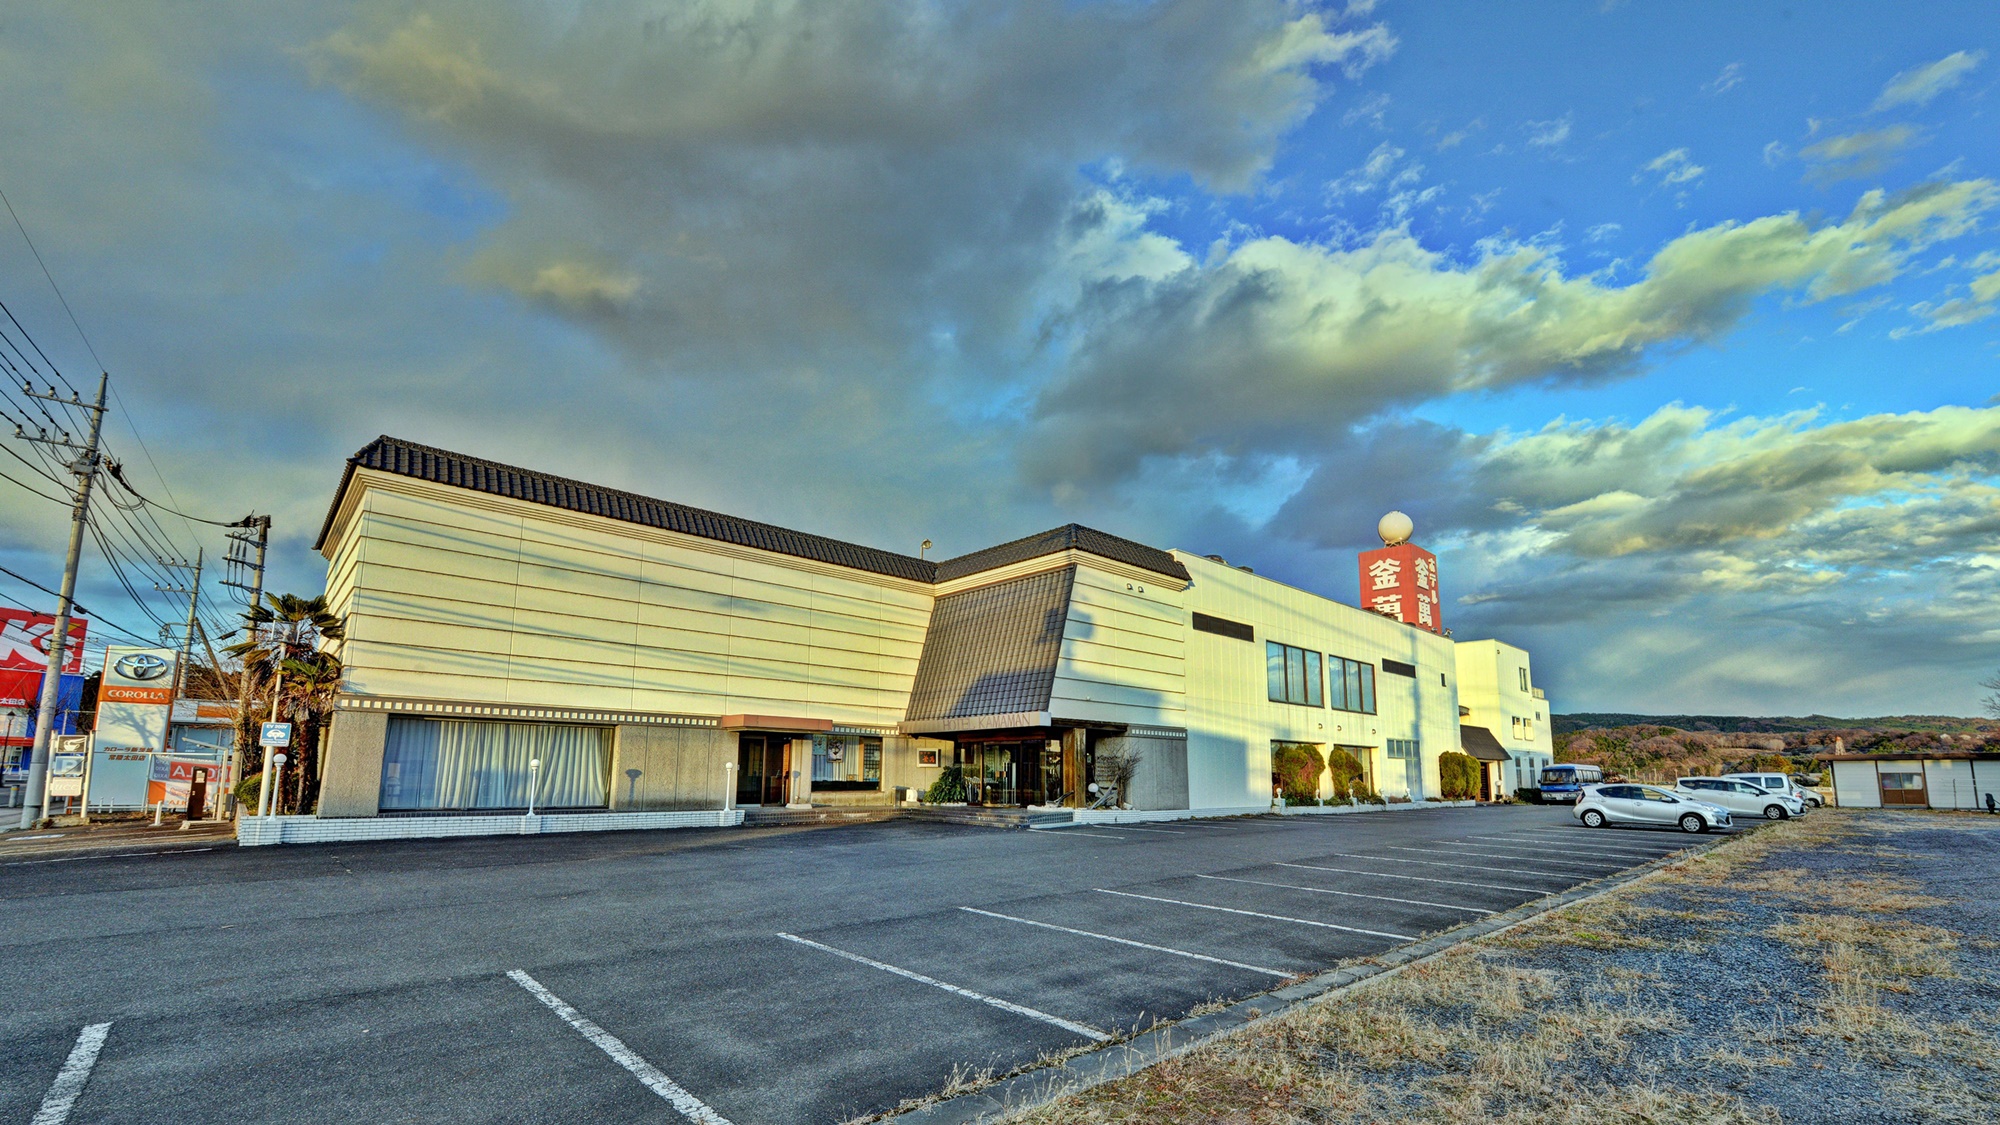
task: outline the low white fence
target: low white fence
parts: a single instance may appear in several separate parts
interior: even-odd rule
[[[1256,806],[1187,810],[1138,810],[1082,809],[1073,810],[1073,824],[1085,825],[1141,824],[1151,822],[1267,814],[1304,815],[1371,813],[1475,806],[1477,801],[1427,801],[1397,802],[1384,805],[1364,804],[1341,806],[1302,806],[1294,807]]]

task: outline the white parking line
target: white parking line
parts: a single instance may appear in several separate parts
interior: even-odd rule
[[[729,1121],[675,1082],[628,1046],[549,991],[526,972],[517,969],[508,972],[508,977],[532,995],[621,1066],[626,1069],[688,1119],[706,1125],[732,1125]]]
[[[1136,832],[1160,834],[1181,835],[1186,833],[1176,830],[1153,828],[1142,828],[1129,825],[1120,824],[1112,826],[1123,832]]]
[[[1300,924],[1404,941],[1416,940],[1412,936],[1339,925],[1320,921],[1283,916],[1253,911],[1135,893],[1096,888],[1096,892],[1117,896],[1152,901],[1220,912]]]
[[[1548,866],[1608,868],[1614,870],[1627,865],[1623,864],[1611,864],[1586,861],[1582,862],[1547,859],[1535,856],[1536,863]],[[1455,849],[1451,854],[1478,856],[1507,859],[1518,862],[1528,857],[1465,849]],[[1426,854],[1445,854],[1434,848],[1416,848],[1393,845],[1383,845],[1388,848]]]
[[[1539,843],[1532,839],[1515,837],[1467,836],[1465,840],[1491,841],[1517,847],[1532,847],[1538,850],[1545,850],[1551,847],[1564,847],[1583,843],[1574,837],[1566,836],[1559,839],[1551,838]],[[1652,856],[1667,854],[1680,850],[1680,846],[1664,848],[1618,844],[1593,839],[1589,841],[1590,850],[1628,852]]]
[[[1568,845],[1540,845],[1521,843],[1488,843],[1454,840],[1439,840],[1438,845],[1446,847],[1461,847],[1473,849],[1516,851],[1528,853],[1537,858],[1552,855],[1565,855],[1585,858],[1622,859],[1628,863],[1638,861],[1639,855],[1622,852],[1607,852],[1594,849],[1586,851]],[[1649,857],[1653,853],[1639,853]]]
[[[217,849],[210,847],[165,849],[150,851],[115,853],[100,855],[85,855],[51,859],[10,861],[0,866],[11,866],[62,863],[89,860],[160,855],[172,855],[212,851]]]
[[[1065,829],[1032,829],[1031,831],[1067,836],[1082,836],[1099,838],[1118,839],[1123,840],[1123,836],[1104,834],[1064,828]]]
[[[1290,978],[1296,974],[1164,946],[1007,915],[961,905],[960,910],[983,916],[1116,943],[1124,945],[1242,969],[1281,978]]]
[[[1056,1026],[1099,1042],[1109,1042],[1113,1037],[1092,1027],[958,986],[918,973],[791,934],[781,932],[778,937],[884,971],[1007,1011]]]
[[[63,1125],[86,1084],[112,1025],[106,1022],[84,1026],[30,1125]]]
[[[1300,869],[1360,875],[1370,877],[1495,889],[1526,893],[1542,896],[1553,893],[1547,889],[1519,887],[1507,885],[1404,875],[1290,863],[1276,862],[1272,865]]]
[[[1371,861],[1388,862],[1450,868],[1454,870],[1463,871],[1467,868],[1465,864],[1367,855],[1352,853],[1327,853],[1325,854],[1349,858],[1366,859]],[[1558,880],[1569,880],[1578,877],[1562,874],[1515,870],[1507,873],[1511,876],[1520,876]]]
[[[1177,821],[1172,823],[1179,827],[1216,830],[1235,831],[1240,830],[1239,826],[1214,824],[1192,821],[1181,822]]]
[[[1311,893],[1360,898],[1398,903],[1464,911],[1488,915],[1496,913],[1492,910],[1464,905],[1416,900],[1385,896],[1240,878],[1197,874],[1197,878],[1271,887]]]

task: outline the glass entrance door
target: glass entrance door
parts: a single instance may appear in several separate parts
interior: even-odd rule
[[[1021,806],[1045,800],[1061,793],[1061,762],[1059,745],[1049,760],[1046,739],[1028,741],[1013,740],[988,742],[962,743],[956,748],[955,759],[964,770],[968,803],[992,806]]]
[[[746,732],[739,735],[739,753],[736,804],[784,806],[788,799],[790,736]]]

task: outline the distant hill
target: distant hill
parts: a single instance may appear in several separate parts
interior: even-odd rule
[[[1857,730],[1963,734],[1987,732],[2000,727],[1996,720],[1951,716],[1913,715],[1860,718],[1839,718],[1821,715],[1769,717],[1706,715],[1653,715],[1626,713],[1576,713],[1551,715],[1553,733],[1560,735],[1579,731],[1642,726],[1662,726],[1688,731],[1732,733],[1808,733],[1824,730],[1853,731]]]

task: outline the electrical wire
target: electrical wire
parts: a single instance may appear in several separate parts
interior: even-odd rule
[[[69,318],[100,370],[105,369],[88,337],[56,282],[39,252],[4,192],[0,190],[0,203],[4,203],[8,211]],[[71,391],[77,391],[72,384]]]

